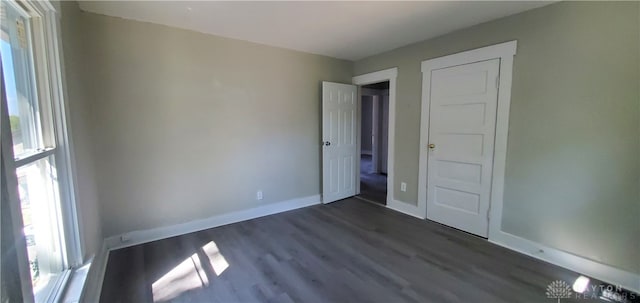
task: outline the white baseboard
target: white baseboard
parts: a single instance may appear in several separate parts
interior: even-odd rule
[[[500,231],[494,234],[490,235],[489,241],[498,245],[555,265],[592,277],[614,285],[620,286],[628,290],[640,293],[640,274],[630,272],[597,262],[560,250],[543,245],[542,244]],[[566,282],[571,283],[574,281],[567,281]]]
[[[79,302],[99,302],[107,263],[108,259],[109,251],[103,242],[99,252],[96,253],[90,262],[89,271],[88,271],[84,286],[82,289]]]
[[[109,237],[105,239],[105,246],[110,250],[122,248],[141,244],[167,238],[216,227],[282,212],[313,205],[320,204],[321,199],[320,195],[314,195],[308,197],[298,198],[257,207],[223,214],[179,224],[151,229],[134,231],[120,235]],[[120,241],[123,235],[130,239],[125,242]]]
[[[391,200],[391,199],[387,201],[387,208],[421,219],[426,219],[426,217],[422,214],[418,206],[410,204],[396,200]]]

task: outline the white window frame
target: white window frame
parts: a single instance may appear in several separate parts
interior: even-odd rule
[[[54,154],[59,188],[61,219],[63,223],[62,233],[64,249],[63,261],[66,271],[57,282],[44,301],[49,302],[55,302],[60,299],[69,275],[68,269],[79,267],[83,262],[83,244],[80,232],[76,200],[77,193],[76,189],[75,168],[70,131],[67,125],[68,106],[65,101],[65,90],[62,66],[62,45],[59,30],[59,13],[49,1],[25,1],[7,0],[7,4],[20,7],[27,12],[31,25],[35,84],[41,110],[49,110],[52,114],[52,121],[43,121],[50,124],[53,132],[49,137],[55,138],[56,147],[14,162],[13,170],[22,165]],[[22,276],[22,284],[29,284],[22,287],[23,297],[26,303],[34,300],[30,285],[30,281],[25,281]],[[10,130],[3,129],[3,138]],[[43,127],[43,131],[47,132],[47,127]],[[12,210],[13,215],[17,213]],[[49,145],[50,141],[44,144]]]

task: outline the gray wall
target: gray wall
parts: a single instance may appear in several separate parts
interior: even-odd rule
[[[372,151],[372,138],[373,102],[373,96],[361,96],[362,101],[361,114],[361,153],[370,155]]]
[[[291,199],[311,196],[320,194],[321,128],[321,81],[351,82],[353,63],[345,61],[158,25],[82,12],[82,25],[88,59],[87,73],[93,106],[90,118],[95,129],[94,138],[98,188],[104,235],[111,236],[126,232],[171,225]],[[263,190],[264,200],[255,200],[256,190]]]
[[[379,168],[380,172],[387,173],[388,153],[388,139],[389,109],[389,89],[382,91],[380,101],[380,106],[381,110],[379,111],[380,115],[379,122],[380,129],[379,133],[380,141],[379,147],[380,151],[379,156]]]
[[[62,30],[71,118],[77,165],[84,245],[88,252],[95,251],[103,235],[109,236],[129,231],[169,225],[288,199],[320,193],[320,80],[349,83],[352,75],[399,66],[395,150],[395,199],[416,204],[421,82],[420,62],[427,59],[515,39],[519,42],[514,70],[503,223],[504,231],[630,271],[639,272],[640,196],[640,155],[639,3],[560,3],[484,24],[365,59],[352,64],[348,62],[162,26],[78,12],[75,3],[63,3]],[[253,198],[257,189],[264,190],[265,200],[257,201]],[[407,192],[399,191],[399,182],[408,182]],[[100,188],[95,189],[94,172]],[[102,209],[96,208],[96,194]]]
[[[421,82],[420,61],[506,41],[518,40],[518,52],[515,56],[507,156],[503,225],[504,231],[578,255],[633,272],[640,272],[640,222],[640,156],[639,2],[562,2],[459,31],[437,38],[357,61],[354,66],[355,75],[398,66],[395,171],[395,198],[408,203],[417,204],[417,192]],[[407,193],[399,190],[399,182],[408,182]]]
[[[102,243],[102,235],[100,215],[95,178],[95,173],[92,136],[93,132],[91,109],[91,102],[93,98],[86,89],[86,81],[85,76],[88,72],[84,55],[84,41],[82,32],[83,24],[81,18],[81,13],[76,2],[68,1],[56,2],[56,6],[61,8],[60,26],[64,59],[64,76],[68,95],[66,99],[69,110],[68,121],[75,159],[77,192],[77,202],[81,235],[85,260],[98,251]]]

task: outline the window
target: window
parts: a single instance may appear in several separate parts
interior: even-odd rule
[[[45,302],[55,300],[68,276],[68,269],[79,264],[81,256],[70,172],[70,160],[66,137],[59,61],[58,55],[55,11],[49,2],[42,1],[1,1],[0,45],[1,73],[3,81],[1,123],[2,169],[4,169],[3,192],[8,194],[2,196],[3,210],[10,209],[11,220],[2,220],[2,228],[14,229],[15,254],[15,267],[19,272],[20,290],[3,286],[0,300],[20,297],[26,302]],[[11,251],[3,247],[3,256]],[[21,294],[4,294],[14,291]],[[2,273],[2,279],[8,276]]]

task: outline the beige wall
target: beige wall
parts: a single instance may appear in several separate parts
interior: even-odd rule
[[[351,62],[198,33],[164,26],[82,12],[82,23],[88,60],[88,86],[93,104],[91,116],[94,133],[96,167],[104,235],[111,236],[126,232],[171,225],[291,199],[311,196],[320,194],[320,137],[321,81],[350,82],[352,74]],[[264,200],[255,200],[257,190],[263,190]]]
[[[510,233],[632,272],[640,272],[640,191],[640,153],[639,2],[563,2],[480,25],[354,62],[355,75],[398,66],[397,91],[397,108],[395,154],[395,198],[408,203],[417,203],[417,191],[421,82],[420,61],[511,40],[518,40],[518,50],[514,64],[504,200],[503,230]],[[399,182],[408,182],[407,193],[399,190]]]
[[[76,173],[76,183],[78,215],[85,260],[99,250],[103,239],[95,179],[95,174],[92,135],[93,133],[91,109],[92,98],[86,88],[85,76],[87,72],[84,54],[84,42],[81,30],[83,26],[81,20],[81,13],[76,2],[68,1],[56,2],[56,6],[61,8],[60,26],[64,59],[64,75],[67,91],[66,99],[68,108],[68,124],[73,145]]]

